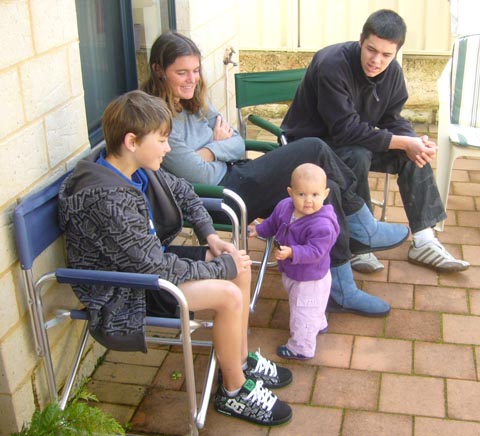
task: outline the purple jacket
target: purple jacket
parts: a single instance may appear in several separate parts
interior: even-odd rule
[[[275,235],[280,244],[291,247],[293,252],[293,258],[278,262],[279,270],[293,280],[304,281],[318,280],[323,278],[330,268],[330,250],[335,243],[340,230],[335,213],[331,205],[325,205],[317,212],[290,222],[294,208],[291,198],[286,198],[278,203],[271,215],[256,227],[258,235],[267,238]]]

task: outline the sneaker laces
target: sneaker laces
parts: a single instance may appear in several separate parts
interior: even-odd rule
[[[246,398],[247,400],[270,412],[278,398],[268,389],[263,387],[263,380],[257,380],[255,387]]]
[[[276,377],[277,375],[277,368],[276,364],[272,362],[268,359],[264,357],[260,354],[260,349],[258,349],[255,353],[258,359],[257,364],[254,370],[253,369],[253,373],[263,373],[271,377]]]

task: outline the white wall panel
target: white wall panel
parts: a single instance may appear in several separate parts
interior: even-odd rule
[[[404,48],[405,53],[418,53],[441,54],[450,52],[452,41],[451,33],[450,4],[448,0],[242,0],[240,4],[240,17],[241,29],[239,42],[241,49],[264,50],[287,50],[314,51],[322,47],[339,42],[358,39],[364,22],[370,13],[381,8],[395,9],[407,22],[407,38]]]

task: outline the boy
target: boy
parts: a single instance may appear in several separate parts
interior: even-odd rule
[[[272,363],[258,353],[247,353],[248,308],[251,274],[250,269],[251,261],[245,252],[222,240],[214,231],[210,217],[190,184],[159,169],[164,157],[170,150],[168,139],[172,124],[170,111],[162,100],[140,91],[133,91],[117,98],[108,105],[102,118],[106,147],[93,150],[92,154],[79,162],[72,175],[66,179],[59,193],[60,222],[66,233],[68,264],[75,268],[95,268],[109,270],[156,274],[178,286],[183,292],[192,310],[212,309],[215,313],[213,340],[223,378],[216,394],[215,407],[219,412],[268,426],[287,422],[292,416],[291,408],[272,394],[268,388],[281,387],[291,382],[291,372]],[[99,342],[116,349],[146,351],[144,340],[144,318],[146,314],[175,314],[175,300],[165,292],[86,286],[77,286],[73,289],[91,314],[91,333]],[[175,247],[169,245],[181,229],[184,218],[192,223],[199,239],[209,247]]]

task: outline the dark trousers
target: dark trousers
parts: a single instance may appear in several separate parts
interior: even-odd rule
[[[299,164],[310,163],[316,164],[323,168],[327,175],[327,183],[331,193],[325,202],[332,204],[335,210],[340,227],[340,234],[331,252],[331,261],[333,266],[338,266],[348,261],[351,257],[349,246],[349,232],[346,217],[356,212],[364,205],[364,201],[356,194],[357,184],[356,178],[352,171],[340,160],[327,144],[317,138],[305,138],[292,142],[260,157],[252,160],[240,161],[232,165],[220,184],[232,190],[242,197],[247,207],[249,223],[256,218],[264,218],[270,215],[277,203],[288,196],[287,188],[290,184],[291,173]]]
[[[398,150],[393,150],[381,153],[368,151],[365,147],[355,146],[334,149],[337,154],[352,170],[357,178],[357,192],[365,201],[367,205],[371,208],[371,200],[368,179],[368,171],[372,171],[399,175],[397,182],[410,228],[413,233],[435,225],[447,217],[439,193],[431,166],[427,164],[422,168],[417,167],[413,162],[408,159],[405,152]]]

